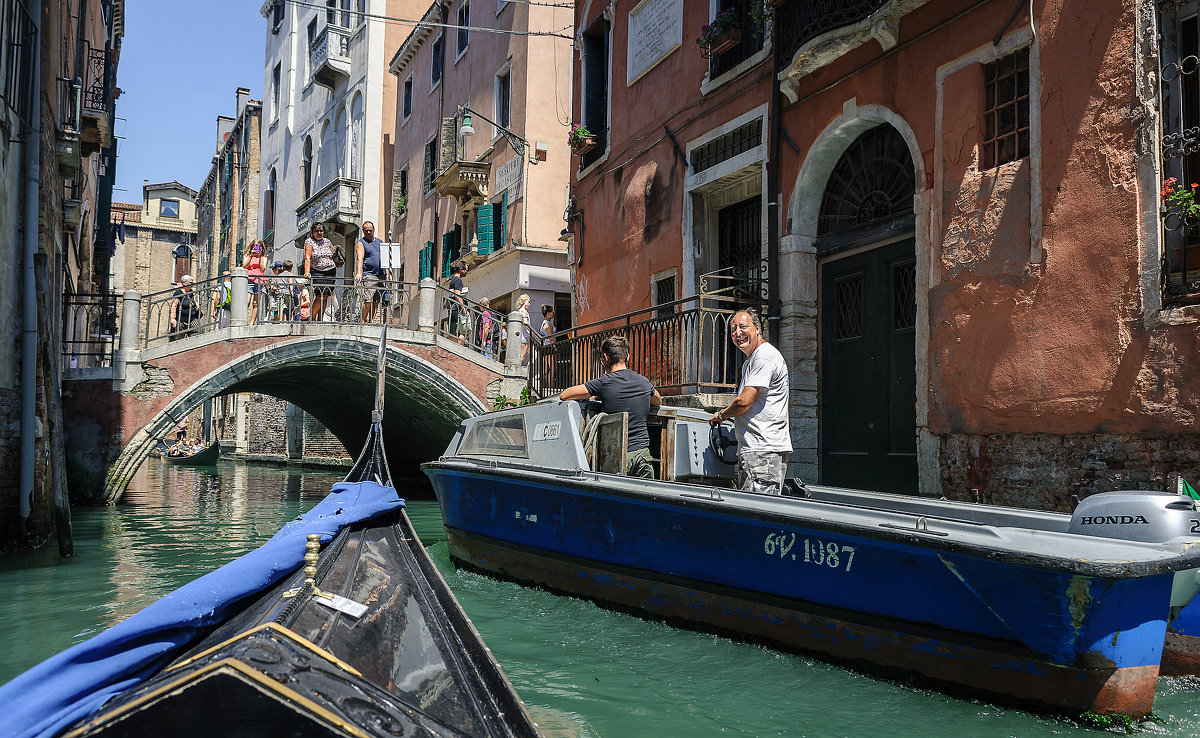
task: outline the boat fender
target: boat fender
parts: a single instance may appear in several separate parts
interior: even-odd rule
[[[1080,501],[1073,511],[1068,532],[1085,535],[1146,542],[1161,542],[1182,536],[1200,536],[1200,513],[1196,510],[1195,501],[1184,495],[1137,490],[1108,492],[1092,495]]]
[[[710,428],[710,447],[716,457],[726,464],[733,465],[737,463],[737,440],[731,423],[721,423]]]

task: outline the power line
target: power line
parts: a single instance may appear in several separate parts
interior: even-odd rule
[[[520,31],[443,23],[418,19],[417,20],[363,12],[302,0],[284,0],[289,4],[296,6],[355,15],[374,20],[409,25],[416,27],[422,25],[437,28],[522,36],[543,36],[561,38],[574,41],[574,36],[562,33],[571,29],[573,25],[569,25],[558,31]],[[550,7],[568,8],[571,6],[557,5],[546,5]],[[512,2],[518,2],[522,0],[508,0]]]

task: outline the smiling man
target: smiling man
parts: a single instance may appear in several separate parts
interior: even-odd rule
[[[733,419],[738,445],[737,483],[742,491],[775,495],[781,495],[788,459],[792,450],[789,421],[789,378],[787,366],[780,352],[763,338],[760,319],[753,310],[742,310],[735,313],[731,322],[731,337],[734,345],[748,357],[742,366],[736,396],[728,407],[713,414],[709,423],[715,425],[725,420]]]

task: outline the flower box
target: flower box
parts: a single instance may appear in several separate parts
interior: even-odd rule
[[[768,4],[774,7],[781,7],[787,0],[767,0]]]
[[[741,28],[732,28],[717,34],[709,43],[702,45],[702,54],[706,59],[729,51],[737,47],[741,42],[743,33]]]
[[[575,138],[570,141],[570,147],[573,153],[579,155],[583,155],[596,147],[597,141],[595,135],[589,135],[581,137]]]

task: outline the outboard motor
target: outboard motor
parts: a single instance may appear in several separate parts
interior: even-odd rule
[[[1200,514],[1196,509],[1194,500],[1188,496],[1148,491],[1116,491],[1092,495],[1081,501],[1073,512],[1068,532],[1078,534],[1148,542],[1163,542],[1179,536],[1200,535]]]
[[[1162,542],[1181,537],[1193,537],[1200,542],[1200,513],[1196,509],[1195,499],[1182,495],[1149,491],[1114,491],[1090,496],[1080,502],[1072,514],[1068,532],[1078,534],[1145,542]],[[1200,568],[1176,572],[1173,582],[1168,623],[1200,592]]]

